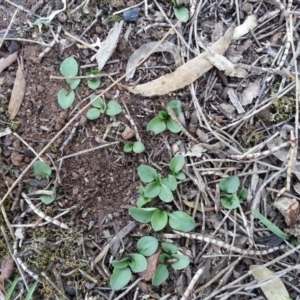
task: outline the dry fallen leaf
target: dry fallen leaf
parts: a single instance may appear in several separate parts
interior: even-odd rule
[[[16,74],[16,78],[14,84],[10,100],[8,108],[9,116],[10,114],[10,119],[14,119],[18,112],[21,106],[25,92],[26,81],[25,80],[23,71],[20,63],[18,60],[18,69]]]
[[[244,107],[245,106],[252,103],[253,99],[259,95],[260,87],[260,79],[255,80],[257,81],[251,82],[250,82],[248,86],[243,92],[241,96],[241,103]]]
[[[208,48],[207,51],[207,55],[206,59],[219,70],[224,72],[226,76],[242,78],[245,78],[248,74],[249,73],[245,70],[236,66],[224,56]]]
[[[236,27],[234,34],[233,39],[237,39],[246,34],[250,32],[250,30],[253,30],[258,24],[257,18],[256,15],[252,14],[247,17],[244,23],[239,26]]]
[[[239,114],[245,113],[245,111],[242,106],[240,102],[239,98],[236,94],[234,90],[235,89],[230,88],[229,87],[227,92],[230,100],[233,106],[235,107]]]
[[[155,253],[147,258],[147,269],[144,271],[139,273],[139,276],[145,280],[146,281],[150,281],[153,276],[155,272],[158,262],[159,256],[161,253],[161,249],[159,248]]]
[[[167,74],[159,78],[144,84],[138,85],[134,87],[131,87],[120,85],[135,94],[140,94],[146,97],[150,97],[156,95],[163,95],[180,89],[185,87],[193,82],[213,67],[211,63],[206,59],[207,55],[206,53],[202,53],[178,68],[171,74]],[[233,35],[234,31],[234,26],[232,25],[226,32],[217,42],[212,45],[210,49],[220,54],[224,54],[228,47]]]
[[[127,64],[126,71],[127,75],[125,81],[127,81],[131,79],[134,75],[135,71],[135,68],[131,73],[127,73],[132,70],[140,61],[146,57],[151,50],[159,43],[157,42],[150,42],[148,43],[143,45],[132,54],[129,59]],[[167,41],[161,44],[157,47],[153,53],[158,52],[168,52],[172,54],[175,61],[176,68],[177,66],[178,68],[181,64],[181,60],[177,47],[172,43]]]
[[[289,295],[283,283],[280,279],[275,279],[270,281],[270,283],[262,285],[261,289],[268,300],[285,300],[289,299]],[[257,265],[251,265],[250,268],[255,279],[260,283],[264,282],[267,278],[271,278],[271,276],[275,274],[267,268]]]
[[[11,54],[5,58],[1,58],[0,61],[0,73],[6,68],[12,64],[17,58],[18,54],[18,52],[13,52],[15,53]]]
[[[106,39],[102,44],[96,55],[91,58],[91,60],[93,60],[95,56],[97,61],[99,71],[101,71],[107,61],[111,56],[114,52],[117,46],[119,39],[119,38],[124,21],[119,22],[121,23],[117,22],[115,23],[114,27],[110,30],[108,35]]]

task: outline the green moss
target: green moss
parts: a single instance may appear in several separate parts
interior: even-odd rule
[[[251,124],[247,123],[241,128],[242,133],[241,138],[241,145],[246,148],[249,148],[254,146],[258,144],[263,137],[263,133],[259,130],[259,124],[257,121],[255,124]]]
[[[278,98],[273,94],[274,101],[272,106],[271,107],[270,121],[273,122],[277,122],[286,121],[290,119],[293,115],[295,112],[295,99],[292,97],[286,97]]]

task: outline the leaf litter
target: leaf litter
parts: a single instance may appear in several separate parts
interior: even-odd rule
[[[273,123],[269,125],[262,122],[257,116],[257,112],[264,108],[272,112],[272,97],[264,97],[270,92],[264,72],[261,68],[259,76],[253,72],[250,65],[256,61],[256,66],[270,66],[273,62],[274,57],[268,61],[270,51],[262,53],[267,57],[258,60],[262,52],[256,52],[259,42],[262,46],[269,36],[263,37],[265,27],[259,27],[255,17],[246,17],[237,6],[238,14],[227,15],[226,22],[232,23],[230,18],[240,18],[247,26],[233,36],[243,39],[238,42],[230,37],[222,50],[223,57],[217,51],[203,54],[207,70],[192,81],[185,79],[185,85],[190,85],[188,90],[179,86],[180,91],[171,90],[172,94],[166,93],[166,97],[177,97],[182,99],[187,129],[191,131],[192,135],[196,135],[196,131],[189,123],[191,113],[197,112],[196,129],[200,128],[208,137],[206,145],[211,147],[200,144],[195,146],[189,141],[187,136],[176,136],[176,144],[172,135],[165,135],[168,144],[161,144],[159,139],[155,140],[155,148],[151,157],[155,164],[165,162],[164,155],[168,157],[169,153],[161,155],[159,148],[173,149],[187,155],[187,171],[190,177],[180,185],[180,201],[175,204],[180,206],[182,210],[186,210],[185,204],[192,208],[191,212],[199,222],[198,232],[215,231],[211,236],[215,241],[227,239],[231,243],[239,243],[239,237],[247,237],[249,246],[253,244],[259,234],[266,235],[270,233],[255,220],[251,219],[250,207],[258,208],[274,222],[282,220],[277,211],[269,204],[278,194],[278,183],[284,185],[289,179],[295,182],[297,174],[289,156],[297,155],[290,152],[290,147],[294,142],[290,141],[290,133],[294,126],[288,130],[286,137],[282,136],[276,145],[270,146],[268,151],[263,151],[268,143],[268,135],[272,130],[279,131],[282,125]],[[252,285],[249,290],[247,285],[251,284],[249,265],[261,263],[259,258],[241,256],[237,257],[228,255],[217,247],[188,241],[180,250],[187,251],[191,248],[194,252],[192,256],[193,264],[187,273],[179,272],[187,275],[188,279],[181,291],[182,299],[186,299],[191,295],[204,299],[213,299],[217,297],[228,299],[239,297],[239,290],[243,291],[245,299],[267,295],[260,285]],[[92,286],[90,282],[100,285],[96,278],[101,275],[101,285],[105,285],[110,272],[109,260],[107,256],[109,250],[113,257],[132,250],[132,240],[135,236],[127,235],[115,239],[114,247],[110,244],[105,244],[107,239],[114,235],[118,236],[119,226],[124,227],[124,219],[123,223],[114,219],[112,227],[104,222],[98,221],[100,225],[93,233],[98,237],[97,233],[101,232],[101,238],[92,247],[84,237],[78,240],[78,248],[83,250],[82,254],[93,253],[84,257],[93,262],[92,279],[89,275],[87,270],[80,272],[86,279],[83,289],[76,292],[89,294],[90,290],[84,288]],[[220,191],[218,187],[220,179],[233,174],[239,176],[243,187],[248,187],[250,197],[237,210],[229,212],[220,207]],[[132,114],[133,120],[141,117],[147,118],[149,114],[153,115],[164,101],[164,97],[159,97],[159,103],[155,97],[148,101],[131,94],[130,103],[138,102],[140,106],[145,106],[144,110],[135,111],[140,115]],[[207,26],[204,31],[210,33],[213,28],[215,40],[211,39],[213,45],[209,46],[211,42],[204,41],[204,46],[208,49],[224,37],[217,34],[221,27],[214,24],[225,23],[223,15],[221,22],[216,9],[216,20],[209,20],[206,14],[199,15],[203,20],[197,24],[199,30]],[[288,251],[285,258],[295,269],[293,273],[290,269],[276,264],[276,268],[284,270],[277,275],[283,277],[297,278],[296,262],[290,255],[294,249]],[[235,74],[237,67],[236,62],[248,63],[249,76],[240,80],[236,77],[229,77]],[[173,293],[175,283],[177,287],[182,277],[175,273],[171,281],[164,286],[164,291]],[[228,105],[228,101],[232,101],[239,114],[226,115],[226,108],[223,114],[220,108],[223,103]],[[277,262],[284,256],[278,257],[277,253],[264,258],[268,268],[272,270]],[[99,122],[96,126],[84,127],[91,142]],[[288,82],[289,78],[282,78],[280,91],[288,92],[287,82],[292,86],[293,82]],[[281,53],[287,46],[280,41],[276,46],[271,45],[272,50],[277,53],[279,48]],[[98,178],[97,185],[100,181],[95,171],[90,177],[85,178],[92,186],[93,179]],[[189,49],[181,48],[181,53],[186,61],[191,61],[190,57],[185,56]],[[278,163],[275,153],[283,150],[282,163]],[[191,28],[191,36],[198,30],[192,30],[196,23],[185,24],[185,29]],[[266,12],[272,9],[273,5],[269,3],[259,8]],[[196,49],[197,37],[189,40],[189,46]],[[289,297],[294,298],[295,294],[293,287],[286,285],[290,292]],[[87,199],[82,200],[82,195],[76,195],[75,190],[73,197],[84,203]],[[134,294],[126,290],[130,294],[121,296],[125,299],[132,299]],[[117,89],[116,94],[126,98],[127,94]],[[154,292],[148,284],[146,291],[154,297]],[[93,198],[94,205],[99,199],[99,195],[102,191],[98,190],[98,194]],[[282,11],[277,10],[273,15],[281,13],[285,19],[285,7]],[[143,79],[147,82],[153,75],[149,72]],[[110,229],[103,239],[103,226]],[[161,289],[156,289],[158,299],[163,293]],[[117,193],[119,198],[124,197],[120,188]],[[173,241],[177,244],[183,245],[178,237]],[[104,65],[104,71],[110,70],[110,66]],[[144,233],[144,228],[138,228],[138,233]],[[284,149],[276,149],[283,144],[287,145]],[[89,223],[88,230],[93,230],[93,224]],[[221,263],[220,256],[224,257],[225,265]],[[276,21],[273,25],[276,29],[280,23]],[[211,265],[215,265],[214,272],[210,272]],[[101,141],[100,135],[97,131],[97,141]],[[119,157],[114,157],[116,163],[120,163]],[[238,246],[242,248],[248,247],[245,243]],[[110,57],[118,54],[114,49]],[[206,6],[206,9],[214,11],[213,7]],[[144,39],[145,45],[149,40],[149,36]],[[230,250],[229,242],[224,248]],[[274,80],[269,85],[275,88]],[[112,175],[103,175],[113,180]],[[250,89],[251,81],[256,84]],[[293,119],[289,119],[287,123],[292,124]],[[288,51],[288,59],[293,57]],[[72,220],[79,219],[74,214]],[[96,163],[90,166],[91,172]],[[218,67],[223,71],[215,72]],[[154,137],[147,136],[152,142]],[[109,155],[119,151],[115,149]],[[85,180],[79,180],[82,186]],[[96,246],[100,256],[94,250]],[[184,39],[188,36],[185,30]],[[293,193],[293,189],[285,193]],[[223,64],[222,58],[227,58]],[[94,156],[94,161],[100,162]],[[202,258],[202,253],[208,254]],[[75,180],[71,183],[75,187]],[[223,245],[217,241],[216,245]],[[69,164],[70,169],[75,167]],[[101,172],[106,172],[104,167]],[[208,20],[213,23],[204,22]],[[220,59],[222,64],[218,64]],[[235,288],[236,284],[240,287]]]

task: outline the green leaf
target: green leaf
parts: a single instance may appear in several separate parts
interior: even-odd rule
[[[181,131],[181,127],[170,118],[167,121],[167,127],[171,132],[175,133],[179,133]]]
[[[148,184],[145,188],[145,196],[148,198],[154,198],[160,194],[162,187],[159,183],[155,182],[152,182]]]
[[[46,178],[48,181],[52,173],[52,170],[50,166],[44,162],[40,161],[36,161],[33,166],[34,172],[34,174],[37,179],[41,179]]]
[[[231,194],[237,192],[238,188],[239,188],[240,182],[239,178],[236,176],[228,176],[230,177],[223,178],[220,182],[219,186],[222,192]]]
[[[158,240],[154,237],[150,236],[147,236],[140,238],[138,242],[137,243],[137,252],[147,257],[148,256],[150,256],[155,253],[158,247]]]
[[[126,143],[123,148],[123,151],[126,153],[128,153],[132,151],[133,149],[133,143]]]
[[[167,213],[163,211],[158,210],[152,215],[151,222],[152,227],[155,231],[159,231],[161,230],[167,225],[168,219],[168,215]]]
[[[190,261],[188,257],[184,255],[178,254],[174,254],[170,257],[175,258],[179,260],[176,262],[171,264],[172,267],[176,270],[180,270],[185,268],[189,265]]]
[[[58,93],[58,102],[61,108],[63,109],[67,109],[72,106],[73,103],[75,99],[75,94],[73,90],[69,92],[65,89],[63,87]]]
[[[222,195],[221,198],[221,203],[224,208],[230,209],[234,209],[240,206],[240,199],[235,195]]]
[[[129,258],[123,258],[125,259],[117,260],[113,260],[111,263],[112,266],[116,269],[123,269],[127,267],[128,267],[130,260]]]
[[[158,286],[164,282],[165,282],[168,277],[169,277],[169,273],[167,267],[163,264],[159,264],[153,276],[152,281],[152,285],[157,286]]]
[[[195,220],[190,216],[187,213],[179,211],[176,211],[169,214],[169,223],[172,228],[176,230],[184,232],[188,232],[194,229],[196,225]]]
[[[159,262],[163,264],[166,264],[167,263],[167,259],[168,261],[171,257],[171,256],[165,253],[164,253],[160,255],[159,256]]]
[[[135,254],[130,255],[131,261],[132,259],[133,264],[130,264],[131,270],[135,273],[142,272],[146,270],[147,268],[147,262],[146,258],[142,255],[137,253],[133,253]]]
[[[177,182],[176,178],[172,175],[169,174],[167,177],[162,179],[162,184],[166,185],[167,186],[168,186],[171,191],[175,191],[177,187]]]
[[[139,222],[144,223],[149,223],[151,220],[152,216],[157,209],[158,208],[130,208],[129,211],[129,213],[132,217],[133,218]]]
[[[152,200],[151,198],[147,198],[143,196],[140,196],[137,201],[137,207],[140,208],[147,204],[148,203]]]
[[[168,117],[168,116],[167,112],[163,110],[164,111],[159,111],[158,115],[162,120],[166,120]]]
[[[86,116],[87,118],[87,119],[91,120],[95,120],[99,118],[101,114],[100,110],[97,108],[90,108],[87,112]]]
[[[80,79],[68,79],[70,80],[66,80],[66,81],[69,86],[71,90],[75,90],[78,85],[79,85],[80,81]]]
[[[31,286],[29,289],[25,298],[25,300],[29,300],[34,299],[32,298],[37,286],[39,283],[38,281],[35,281]]]
[[[110,116],[114,116],[120,113],[121,113],[122,109],[118,102],[114,101],[109,101],[107,105],[107,107],[106,114]]]
[[[51,187],[51,188],[47,190],[53,192],[53,193],[52,197],[51,195],[40,195],[40,198],[43,203],[48,205],[49,204],[50,204],[55,200],[56,196],[56,191],[55,187]]]
[[[154,181],[157,176],[157,173],[155,169],[149,166],[146,165],[142,165],[138,167],[138,174],[141,180],[146,183],[150,183],[150,182]]]
[[[113,290],[119,290],[126,286],[129,282],[131,278],[131,272],[129,267],[122,269],[114,269],[113,273],[110,279],[110,285]]]
[[[166,124],[164,120],[159,117],[154,117],[148,124],[146,130],[148,131],[152,131],[156,134],[158,134],[162,132],[166,129]]]
[[[169,187],[166,185],[162,184],[160,187],[160,190],[159,195],[158,195],[161,200],[168,203],[169,202],[170,202],[174,199],[173,194]]]
[[[47,27],[49,27],[50,23],[51,25],[51,20],[53,19],[47,18],[41,18],[37,20],[33,23],[32,24],[33,26],[37,26],[39,29],[39,30],[41,34],[42,25],[45,25]]]
[[[96,90],[101,84],[101,83],[100,79],[88,79],[87,81],[88,87],[92,89],[92,90]]]
[[[170,101],[168,104],[167,102],[166,108],[171,107],[176,116],[179,117],[181,113],[181,101],[177,100],[174,100]]]
[[[19,280],[19,276],[17,274],[14,278],[14,279],[6,293],[5,298],[5,300],[10,300],[12,295],[13,295],[15,288]]]
[[[176,18],[180,21],[184,23],[188,21],[189,19],[189,11],[186,7],[182,7],[178,8],[174,7],[174,11]]]
[[[104,112],[106,108],[105,102],[104,101],[102,97],[98,97],[94,95],[93,95],[90,97],[91,105],[94,107],[99,109],[101,113],[105,113]]]
[[[245,189],[240,190],[238,194],[238,198],[241,200],[243,200],[247,198],[248,194],[248,190],[244,188]]]
[[[161,246],[164,251],[169,255],[171,255],[178,252],[179,248],[175,245],[171,243],[170,243],[165,242],[161,243]]]
[[[290,239],[290,236],[282,231],[274,224],[256,210],[254,209],[252,209],[252,213],[266,226],[269,230],[279,237],[283,239],[288,240]]]
[[[66,77],[74,77],[77,75],[78,71],[78,64],[76,60],[72,57],[67,57],[62,63],[60,67],[60,71],[63,76]]]
[[[186,175],[182,172],[180,172],[178,173],[173,175],[179,180],[185,180],[186,179]]]
[[[133,146],[133,152],[138,153],[142,153],[145,149],[145,147],[143,143],[138,141],[134,143]]]
[[[179,173],[183,168],[185,164],[185,160],[184,156],[180,155],[176,155],[178,156],[173,157],[169,165],[170,170],[175,174]]]

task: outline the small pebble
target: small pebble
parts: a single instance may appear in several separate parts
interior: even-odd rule
[[[76,295],[76,291],[72,286],[66,285],[64,287],[65,292],[70,296],[73,297],[77,296]]]
[[[62,12],[58,14],[58,18],[59,22],[64,23],[67,21],[67,15],[64,13]]]
[[[103,15],[108,15],[109,11],[109,9],[105,7],[101,9],[103,10],[102,11]]]
[[[21,48],[21,44],[18,42],[13,40],[10,44],[8,48],[9,53],[13,53],[17,51]]]
[[[24,156],[30,158],[35,158],[36,156],[32,150],[25,150],[24,152]]]
[[[11,146],[12,145],[12,141],[8,139],[5,139],[4,142],[4,146],[7,147]]]
[[[129,22],[137,21],[139,17],[140,8],[138,7],[134,8],[133,8],[129,10],[123,12],[123,19],[124,21]]]

